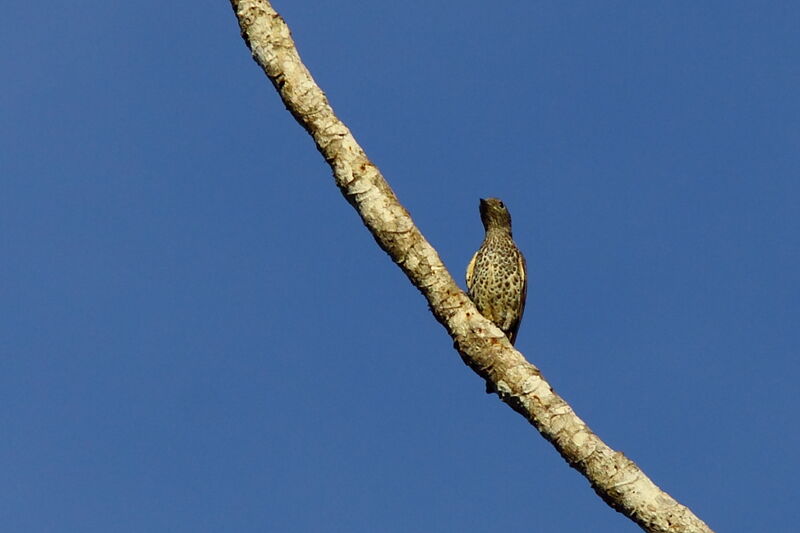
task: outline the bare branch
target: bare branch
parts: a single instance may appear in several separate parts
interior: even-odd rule
[[[426,241],[377,168],[370,161],[349,130],[335,115],[327,99],[300,59],[286,23],[266,0],[231,0],[242,34],[256,61],[264,70],[293,116],[312,137],[318,149],[332,169],[336,183],[349,203],[355,208],[379,245],[403,271],[426,298],[435,317],[447,330],[464,362],[485,380],[504,402],[527,419],[549,441],[571,466],[583,474],[600,497],[616,510],[622,513],[650,532],[711,532],[710,528],[687,508],[660,489],[630,460],[601,441],[544,379],[538,369],[514,349],[499,329],[478,313],[472,302],[453,280],[433,247]]]

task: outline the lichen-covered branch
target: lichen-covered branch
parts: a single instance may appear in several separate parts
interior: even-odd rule
[[[266,0],[231,0],[242,34],[256,61],[264,70],[290,112],[313,139],[318,149],[332,168],[336,184],[356,210],[379,245],[403,271],[428,301],[432,313],[453,338],[455,347],[467,365],[482,377],[504,402],[527,419],[551,443],[570,465],[585,476],[599,496],[612,507],[632,519],[648,532],[711,532],[709,528],[686,507],[661,490],[630,460],[601,441],[544,379],[538,369],[513,348],[501,331],[481,315],[467,296],[457,285],[433,248],[424,238],[379,171],[370,161],[349,130],[336,116],[327,99],[301,60],[285,22]]]

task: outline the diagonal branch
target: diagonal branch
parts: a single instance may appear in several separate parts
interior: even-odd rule
[[[584,475],[601,498],[649,532],[711,532],[710,528],[687,508],[660,489],[629,459],[600,440],[543,378],[539,370],[514,349],[499,329],[478,313],[472,302],[453,280],[433,247],[426,241],[377,168],[370,161],[349,130],[336,116],[327,99],[300,59],[287,25],[267,0],[231,0],[242,34],[256,61],[263,69],[293,116],[312,137],[318,149],[332,169],[336,183],[349,203],[355,208],[378,244],[402,270],[425,297],[435,318],[446,328],[464,362],[486,381],[491,390],[496,390],[501,400],[527,419],[556,449],[569,464]]]

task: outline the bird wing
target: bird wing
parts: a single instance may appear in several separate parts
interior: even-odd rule
[[[470,294],[472,290],[472,286],[473,272],[477,257],[479,252],[476,252],[471,259],[467,267],[465,279],[467,288]]]
[[[517,259],[522,278],[523,285],[520,299],[518,303],[518,311],[515,322],[510,326],[508,336],[509,340],[513,345],[516,340],[518,330],[521,322],[525,307],[526,302],[528,281],[526,261],[522,253],[518,251]]]

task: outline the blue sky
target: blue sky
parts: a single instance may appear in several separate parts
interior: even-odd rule
[[[0,398],[0,521],[6,531],[46,532],[235,531],[490,531],[504,530],[634,532],[639,528],[608,508],[523,419],[484,391],[483,382],[465,367],[418,293],[376,245],[337,190],[321,157],[249,56],[228,2],[165,5],[153,2],[110,3],[86,0],[45,6],[21,2],[6,5],[0,25]],[[799,6],[789,2],[509,2],[489,8],[483,3],[337,1],[277,2],[312,73],[458,280],[482,237],[477,198],[499,195],[511,208],[517,242],[527,256],[532,283],[517,346],[600,436],[639,464],[655,481],[719,531],[789,531],[797,523],[798,373],[800,298],[800,73]]]

